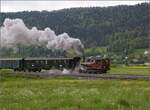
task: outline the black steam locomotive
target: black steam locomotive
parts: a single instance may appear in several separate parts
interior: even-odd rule
[[[64,68],[69,69],[73,69],[80,63],[80,59],[82,58],[79,57],[76,57],[72,58],[0,58],[0,69],[13,69],[15,71],[30,71],[28,72],[32,71],[34,72],[39,71],[39,72],[43,69],[47,70],[52,69],[62,69]]]

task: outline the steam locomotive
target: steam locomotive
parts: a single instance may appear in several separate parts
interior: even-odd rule
[[[110,68],[110,61],[109,59],[91,58],[85,59],[81,64],[80,62],[81,58],[79,57],[76,57],[72,58],[0,58],[0,69],[13,69],[15,71],[27,71],[32,72],[30,71],[37,72],[37,71],[39,72],[43,69],[47,70],[54,69],[58,69],[62,70],[64,68],[74,70],[76,66],[80,65],[79,72],[84,73],[99,73],[97,74],[106,73]]]
[[[110,59],[106,58],[105,59],[96,57],[91,58],[90,56],[88,59],[87,57],[83,63],[82,62],[79,70],[81,73],[98,73],[96,74],[106,73],[109,69],[110,71]]]

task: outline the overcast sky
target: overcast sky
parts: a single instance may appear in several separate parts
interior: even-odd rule
[[[105,7],[109,6],[124,5],[133,5],[144,2],[148,2],[150,0],[134,1],[136,0],[132,1],[131,0],[129,1],[120,1],[122,0],[118,1],[83,1],[85,0],[79,1],[47,1],[49,0],[45,1],[39,0],[38,1],[34,1],[26,0],[27,1],[21,0],[16,0],[18,1],[11,0],[13,1],[7,0],[1,0],[1,12],[9,12],[26,11],[40,11],[45,10],[49,11],[62,9],[66,8],[79,7]]]

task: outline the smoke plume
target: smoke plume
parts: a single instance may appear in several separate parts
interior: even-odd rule
[[[28,46],[32,45],[45,47],[49,49],[55,50],[56,49],[62,49],[65,51],[69,50],[70,49],[74,49],[78,55],[81,55],[84,47],[80,40],[79,39],[71,38],[67,33],[59,34],[61,35],[56,35],[54,31],[49,28],[45,28],[44,30],[39,30],[35,27],[34,27],[31,29],[27,28],[22,19],[12,19],[6,18],[4,21],[3,25],[4,26],[0,27],[1,33],[0,37],[1,39],[0,44],[2,48],[13,48],[11,49],[17,48],[17,46],[18,44]]]

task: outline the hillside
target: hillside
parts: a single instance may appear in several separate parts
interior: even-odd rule
[[[34,26],[35,26],[39,29],[43,29],[47,27],[49,27],[55,31],[57,35],[58,34],[65,32],[66,32],[72,37],[79,38],[84,44],[86,48],[97,47],[107,47],[108,50],[112,52],[118,53],[127,52],[125,51],[131,52],[136,49],[149,48],[150,46],[149,44],[150,40],[150,30],[149,32],[150,26],[150,4],[146,3],[136,5],[132,6],[124,6],[106,7],[102,8],[98,7],[84,8],[79,8],[65,9],[57,11],[50,12],[46,11],[39,12],[37,11],[26,12],[8,13],[0,13],[1,18],[0,23],[1,27],[5,18],[22,18],[26,25],[30,28]]]

